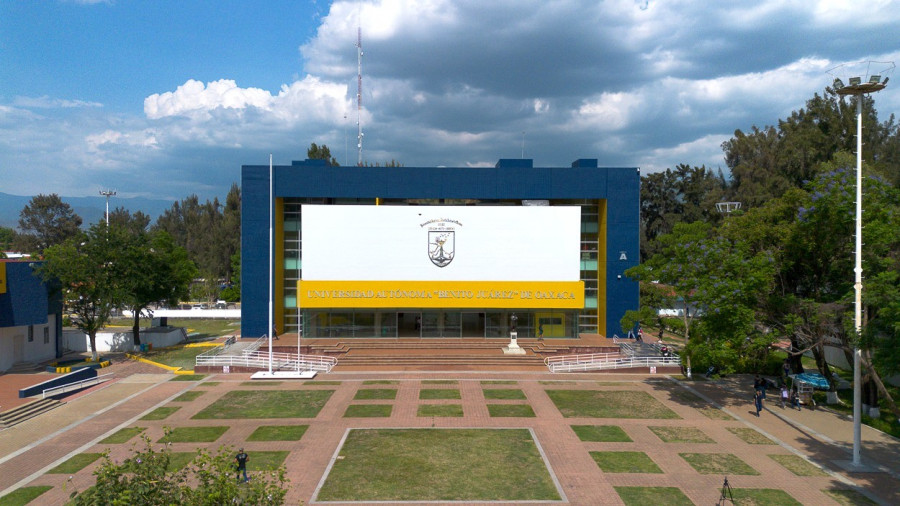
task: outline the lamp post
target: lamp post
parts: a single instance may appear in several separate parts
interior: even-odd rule
[[[107,228],[109,228],[109,200],[111,196],[116,196],[117,192],[113,190],[100,190],[99,194],[106,197],[106,212],[105,217]]]
[[[854,95],[857,100],[857,136],[856,195],[855,228],[855,281],[854,285],[855,297],[854,307],[855,311],[854,325],[857,341],[854,347],[853,374],[853,440],[852,463],[854,467],[860,466],[861,430],[861,351],[858,340],[861,336],[862,316],[861,300],[862,286],[862,137],[862,104],[864,95],[884,89],[888,80],[886,76],[882,82],[881,75],[872,75],[864,82],[862,76],[853,76],[848,79],[849,84],[845,85],[839,76],[834,78],[833,85],[834,91],[839,95],[843,96]],[[889,69],[893,69],[892,62]]]

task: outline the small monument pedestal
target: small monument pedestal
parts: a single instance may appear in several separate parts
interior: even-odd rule
[[[517,343],[517,331],[511,331],[510,334],[511,339],[509,345],[502,347],[504,354],[518,355],[522,355],[526,354],[525,350],[520,347]]]

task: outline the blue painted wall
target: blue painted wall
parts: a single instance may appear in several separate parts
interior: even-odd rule
[[[627,309],[638,309],[638,285],[621,274],[637,263],[639,239],[639,196],[640,174],[637,168],[598,168],[596,159],[578,159],[569,167],[533,167],[531,159],[500,160],[496,167],[482,168],[407,167],[329,167],[320,160],[294,161],[292,166],[274,166],[274,197],[397,199],[415,198],[474,199],[607,199],[608,224],[607,247],[607,330],[610,335],[620,329],[619,321]],[[242,337],[253,338],[266,333],[268,322],[268,264],[271,253],[268,249],[269,207],[269,166],[245,165],[242,169]],[[620,251],[626,251],[627,261],[620,261]]]
[[[41,278],[33,274],[34,270],[33,266],[40,262],[18,261],[1,261],[5,264],[7,280],[7,292],[0,294],[0,327],[9,327],[47,324],[47,314],[55,311],[50,310],[50,301],[48,297],[48,290]],[[58,295],[53,301],[58,305]],[[57,314],[61,311],[56,309]]]

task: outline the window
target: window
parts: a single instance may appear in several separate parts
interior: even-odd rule
[[[49,344],[50,342],[50,335],[49,326],[45,326],[43,330],[44,342],[44,344]]]

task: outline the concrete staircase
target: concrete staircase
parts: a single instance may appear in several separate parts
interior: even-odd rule
[[[50,398],[33,401],[1,413],[0,414],[0,430],[7,428],[35,417],[39,415],[54,409],[64,404],[63,402]]]

